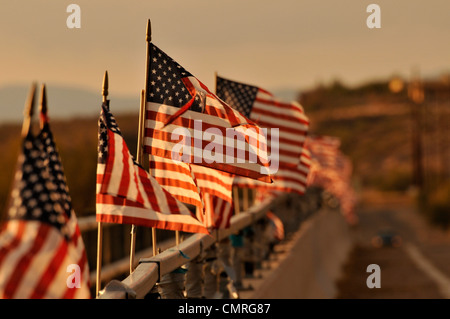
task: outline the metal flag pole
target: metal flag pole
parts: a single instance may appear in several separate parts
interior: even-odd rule
[[[143,149],[142,145],[144,136],[144,130],[145,108],[145,90],[141,90],[140,103],[139,120],[138,127],[137,150],[137,154],[136,159],[137,163],[142,165],[143,159]],[[130,259],[130,274],[134,269],[134,258],[135,254],[136,234],[136,227],[133,223],[131,231],[131,236]]]
[[[39,103],[40,109],[40,126],[41,130],[42,130],[47,122],[47,101],[46,88],[45,84],[42,84],[41,86],[40,105]]]
[[[36,83],[33,83],[30,90],[27,100],[25,104],[24,113],[24,118],[22,128],[22,137],[23,137],[27,136],[30,130],[31,126],[31,121],[34,111],[35,104],[36,100]]]
[[[98,296],[101,288],[101,279],[102,257],[102,247],[103,231],[103,227],[102,222],[99,221],[98,224],[97,248],[97,258],[96,281],[96,296]],[[105,72],[102,87],[102,102],[106,104],[108,103],[107,97],[108,95],[108,74],[106,70]]]
[[[142,123],[146,122],[145,121],[145,106],[147,99],[147,88],[148,88],[150,72],[149,73],[151,55],[150,44],[152,40],[151,33],[151,22],[149,18],[147,22],[146,37],[147,48],[146,51],[146,61],[145,80],[145,84],[143,104],[144,104],[143,108],[144,110],[142,116],[143,116]],[[152,241],[153,255],[154,257],[157,253],[156,229],[153,226],[152,229]],[[145,130],[145,126],[143,123],[143,130]],[[151,174],[150,170],[149,168],[149,173]]]

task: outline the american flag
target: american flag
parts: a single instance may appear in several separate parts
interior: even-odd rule
[[[0,232],[0,298],[37,299],[46,298],[51,299],[90,298],[89,281],[89,270],[84,245],[66,183],[62,165],[47,120],[38,135],[34,136],[31,132],[24,138],[16,172],[7,219]]]
[[[182,202],[193,205],[197,207],[197,218],[204,223],[207,228],[214,228],[216,224],[220,227],[229,227],[230,212],[232,215],[232,191],[233,175],[220,171],[197,165],[184,163],[155,156],[150,156],[150,169],[151,173],[161,186],[176,198]],[[268,183],[260,182],[262,185]]]
[[[230,220],[233,215],[234,211],[234,207],[232,202],[228,201],[216,196],[209,193],[203,194],[205,206],[205,210],[204,214],[197,211],[197,215],[198,217],[208,229],[222,229],[229,228],[230,224]]]
[[[340,139],[332,136],[313,136],[308,138],[307,145],[311,149],[312,169],[312,175],[307,185],[313,185],[321,187],[336,197],[340,202],[341,211],[349,223],[353,224],[358,221],[354,212],[354,207],[357,201],[357,196],[351,184],[351,178],[353,169],[351,160],[340,151]]]
[[[283,166],[279,168],[275,175],[273,175],[273,184],[262,183],[258,181],[251,180],[247,178],[235,177],[233,185],[242,188],[256,188],[261,191],[263,190],[267,191],[290,192],[296,193],[304,196],[308,183],[308,175],[310,170],[311,160],[310,153],[306,147],[304,147],[296,166]]]
[[[123,223],[179,231],[208,233],[207,229],[191,214],[188,208],[160,186],[152,176],[134,161],[123,138],[116,122],[107,105],[103,104],[99,124],[99,137],[97,179],[97,222]]]
[[[197,210],[197,217],[202,221],[208,229],[215,229],[228,228],[230,224],[230,219],[234,211],[232,193],[232,189],[234,176],[228,173],[220,171],[197,165],[191,165],[192,170],[196,179],[197,184],[202,194],[204,202],[204,211],[201,215]],[[260,183],[270,185],[270,184],[258,181]]]
[[[217,90],[216,94],[227,103],[262,127],[267,128],[271,128],[267,131],[268,143],[268,152],[273,159],[274,152],[279,152],[279,166],[297,166],[309,128],[309,120],[305,114],[301,105],[296,102],[286,103],[279,100],[271,93],[259,87],[233,81],[217,76]],[[272,129],[279,129],[278,136],[278,144]]]
[[[195,206],[202,210],[204,205],[202,199],[201,193],[193,172],[191,166],[187,163],[176,161],[162,157],[151,155],[149,157],[150,164],[149,166],[151,175],[155,178],[158,183],[173,196],[181,202]]]
[[[269,164],[267,154],[267,142],[264,130],[221,100],[196,78],[161,50],[153,44],[149,43],[148,75],[146,92],[145,153],[176,160],[181,147],[183,161],[224,171],[233,174],[261,180],[270,183]]]
[[[276,240],[281,241],[285,238],[284,225],[281,219],[275,214],[271,211],[268,211],[266,214],[267,219],[270,221],[270,225],[272,226],[273,230],[272,235],[273,233],[273,236]]]
[[[307,138],[306,144],[312,155],[315,158],[321,163],[322,167],[330,167],[334,168],[337,163],[338,154],[341,143],[340,139],[338,137],[322,135],[312,135]]]
[[[191,169],[195,177],[198,187],[203,194],[210,194],[214,196],[222,199],[231,203],[232,201],[232,188],[234,176],[228,173],[220,171],[197,165],[190,164]],[[267,183],[259,182],[261,183],[271,185]]]

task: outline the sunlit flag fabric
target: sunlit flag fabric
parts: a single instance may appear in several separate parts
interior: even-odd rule
[[[205,205],[205,212],[203,213],[197,212],[198,219],[202,221],[205,226],[210,230],[215,229],[224,229],[229,228],[230,224],[230,220],[233,215],[234,211],[234,207],[232,202],[228,201],[216,196],[206,192],[203,196]]]
[[[200,191],[205,194],[207,193],[224,200],[229,202],[233,202],[232,195],[232,188],[234,175],[224,172],[193,164],[190,164],[194,177],[195,175],[196,183]],[[266,185],[272,185],[268,183],[259,182]]]
[[[177,199],[181,202],[195,206],[202,210],[204,205],[202,201],[201,192],[198,186],[193,172],[190,165],[186,163],[169,159],[162,157],[151,155],[149,157],[150,164],[149,166],[151,174],[161,186]]]
[[[315,158],[321,163],[322,167],[328,167],[335,168],[341,142],[338,137],[322,135],[310,135],[306,141],[306,145],[310,151],[314,158]]]
[[[230,224],[230,219],[234,212],[233,207],[232,189],[234,176],[225,172],[220,171],[197,165],[190,164],[196,180],[196,182],[201,192],[204,203],[204,211],[202,212],[197,211],[197,215],[198,219],[203,221],[204,225],[209,229],[217,229],[228,228]],[[271,184],[251,179],[253,181],[266,185],[273,185]]]
[[[267,155],[267,141],[263,130],[257,125],[221,100],[195,77],[152,43],[149,43],[148,72],[146,95],[145,148],[146,153],[170,159],[178,159],[186,162],[209,167],[230,173],[264,181],[270,183],[269,168],[269,159]]]
[[[219,197],[230,202],[232,201],[232,189],[233,175],[225,172],[198,165],[181,162],[157,156],[149,155],[151,175],[158,181],[158,183],[181,202],[193,205],[202,208],[202,193],[209,193]],[[263,185],[268,183],[261,182]]]
[[[152,227],[162,229],[201,233],[208,233],[207,229],[191,214],[188,208],[160,186],[156,180],[135,161],[130,153],[117,124],[107,105],[103,104],[99,124],[99,141],[97,175],[97,221],[102,222],[134,224],[134,225]]]
[[[89,281],[89,272],[85,249],[75,213],[72,206],[62,166],[47,120],[39,135],[34,136],[31,132],[24,138],[16,172],[7,221],[3,226],[0,233],[0,298],[37,299],[44,298],[53,299],[90,298]]]
[[[233,81],[217,76],[217,96],[244,115],[251,119],[260,126],[264,128],[268,128],[267,132],[268,142],[268,152],[272,156],[273,152],[279,152],[279,166],[297,166],[309,128],[309,121],[301,105],[296,102],[286,103],[279,100],[271,93],[259,87]],[[278,142],[275,133],[272,129],[278,129]]]
[[[275,175],[273,175],[273,183],[271,184],[264,183],[246,178],[239,177],[235,177],[233,185],[239,187],[255,188],[261,191],[266,191],[289,192],[304,195],[308,184],[308,175],[310,170],[311,160],[309,149],[303,147],[301,156],[299,158],[296,166],[284,166],[279,168]]]

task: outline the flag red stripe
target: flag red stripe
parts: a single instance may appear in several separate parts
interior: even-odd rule
[[[157,176],[159,177],[155,177],[159,184],[166,186],[174,187],[178,187],[183,189],[192,191],[197,192],[198,188],[194,185],[192,183],[180,181],[179,179],[176,179],[168,177],[161,177]]]
[[[130,186],[130,177],[129,156],[128,149],[123,139],[121,139],[122,149],[122,162],[123,168],[122,168],[121,177],[120,181],[118,194],[125,197]],[[108,134],[109,138],[113,141],[109,144],[115,144],[115,140],[114,138],[115,134],[109,130],[108,129]],[[118,167],[121,167],[119,164]]]
[[[144,204],[136,202],[129,200],[125,198],[113,196],[114,195],[102,194],[97,194],[96,197],[96,203],[103,204],[110,204],[120,206],[127,206],[140,208],[144,208]]]

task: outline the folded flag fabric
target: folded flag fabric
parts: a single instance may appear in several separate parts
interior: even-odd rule
[[[150,163],[149,166],[151,174],[162,187],[178,200],[186,204],[189,204],[198,207],[201,211],[203,208],[202,195],[194,175],[191,165],[183,162],[173,160],[158,156],[150,155],[149,158]]]
[[[138,164],[134,160],[130,153],[117,124],[107,105],[103,103],[99,123],[99,145],[97,173],[97,222],[124,223],[170,230],[193,232],[208,233],[207,229],[195,217],[184,204],[180,202],[167,191],[163,189],[153,177]]]
[[[274,182],[271,184],[264,183],[246,178],[239,177],[235,177],[233,184],[235,186],[243,188],[255,188],[261,191],[272,191],[296,193],[300,195],[304,195],[308,184],[308,175],[310,171],[311,161],[311,156],[309,151],[305,146],[296,166],[288,166],[280,167],[276,174],[272,176]]]
[[[211,194],[207,193],[204,194],[205,212],[201,213],[197,210],[197,216],[209,230],[216,229],[222,229],[229,228],[230,224],[230,220],[233,215],[234,211],[234,207],[232,202],[223,199]]]
[[[227,173],[202,166],[184,163],[156,156],[150,156],[150,170],[152,175],[158,182],[161,186],[181,202],[193,205],[197,207],[196,214],[197,218],[209,229],[216,228],[225,228],[229,226],[229,220],[233,212],[232,203],[232,191],[233,175]],[[258,182],[262,184],[268,184],[263,182]]]

